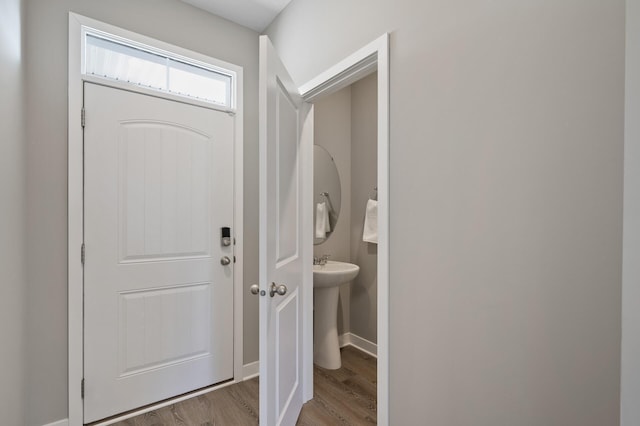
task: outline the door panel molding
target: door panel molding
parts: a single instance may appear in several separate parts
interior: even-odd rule
[[[197,335],[194,342],[181,342],[191,344],[189,348],[177,344],[175,352],[168,355],[162,351],[160,346],[149,341],[139,332],[142,330],[153,335],[160,335],[163,329],[161,321],[153,321],[149,323],[148,319],[154,317],[159,304],[157,300],[170,293],[182,293],[189,297],[189,304],[178,308],[192,312],[201,317],[209,317],[211,313],[208,305],[198,302],[209,300],[212,284],[208,282],[194,283],[131,291],[123,291],[118,294],[119,316],[119,343],[120,353],[118,378],[122,378],[175,364],[192,360],[210,355],[211,339],[203,327],[194,331]],[[131,322],[147,322],[141,326],[133,327],[129,326]],[[131,315],[132,312],[141,312],[143,315]]]
[[[282,327],[294,320],[296,325],[296,332],[293,341],[286,342],[284,346],[289,350],[281,351],[279,346],[276,350],[276,372],[275,376],[277,381],[276,387],[279,393],[276,394],[276,408],[277,406],[276,418],[281,419],[282,413],[286,412],[287,408],[294,397],[300,383],[299,367],[300,353],[300,342],[298,341],[299,331],[299,324],[296,320],[299,316],[299,290],[297,287],[287,298],[279,304],[276,310],[276,340],[281,341],[280,332]],[[285,376],[287,383],[280,383],[280,377]],[[283,370],[287,370],[287,375]]]

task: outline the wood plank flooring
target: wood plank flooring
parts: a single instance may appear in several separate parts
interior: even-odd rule
[[[303,426],[345,425],[369,425],[376,424],[377,408],[377,359],[349,346],[342,349],[342,367],[337,370],[326,370],[314,365],[314,398],[304,405],[297,424]],[[117,426],[245,426],[258,425],[259,407],[259,387],[258,378],[236,384],[116,423]]]
[[[336,425],[375,425],[377,416],[377,363],[376,359],[352,347],[348,346],[342,349],[342,367],[337,370],[326,370],[314,365],[314,398],[306,403],[303,407],[297,424],[301,426]]]

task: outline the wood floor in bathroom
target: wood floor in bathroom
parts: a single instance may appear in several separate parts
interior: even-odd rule
[[[304,405],[297,424],[305,426],[346,425],[367,425],[376,424],[377,412],[377,359],[349,346],[342,349],[342,367],[337,370],[326,370],[314,365],[314,398]],[[259,388],[258,377],[247,381],[236,384],[116,423],[120,426],[243,426],[258,425],[259,401]]]

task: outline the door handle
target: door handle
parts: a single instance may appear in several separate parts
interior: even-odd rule
[[[262,292],[259,288],[259,285],[255,284],[251,286],[250,289],[251,294],[256,295],[264,296],[266,295],[266,291],[262,290]]]
[[[272,283],[270,288],[270,292],[269,293],[272,298],[276,293],[281,296],[286,294],[287,290],[287,289],[286,285],[282,284],[278,285],[276,283]]]
[[[269,291],[270,297],[274,297],[276,294],[281,295],[285,295],[287,291],[287,287],[283,284],[279,285],[272,283]],[[250,287],[251,294],[256,295],[265,296],[266,294],[265,290],[260,291],[259,287],[256,283]]]
[[[220,261],[220,263],[224,266],[229,265],[231,262],[230,258],[227,256],[223,256]]]

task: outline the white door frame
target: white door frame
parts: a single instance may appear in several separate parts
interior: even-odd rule
[[[378,293],[377,306],[377,372],[378,426],[389,426],[389,251],[389,150],[390,146],[389,127],[389,33],[385,34],[357,51],[300,87],[299,91],[306,102],[311,102],[335,92],[376,71],[377,70],[378,144],[377,160],[378,174],[377,180],[378,196],[378,244],[377,289]],[[312,381],[305,381],[305,386],[312,386]],[[313,359],[313,352],[304,355]],[[312,387],[306,391],[312,392]],[[311,308],[306,312],[312,312]]]
[[[88,81],[214,109],[221,109],[205,103],[190,100],[141,88],[136,88],[81,74],[82,28],[86,27],[112,34],[188,58],[194,59],[232,71],[236,74],[236,101],[234,110],[223,110],[235,114],[234,163],[234,229],[236,262],[234,266],[234,349],[234,381],[224,385],[243,380],[243,171],[243,67],[172,45],[86,17],[69,12],[68,79],[68,413],[70,426],[83,425],[83,402],[81,394],[81,382],[83,378],[83,267],[81,261],[81,248],[83,241],[83,134],[81,113],[83,106],[83,83]],[[116,421],[150,411],[177,401],[172,400],[111,420]],[[211,388],[188,396],[209,392]]]

